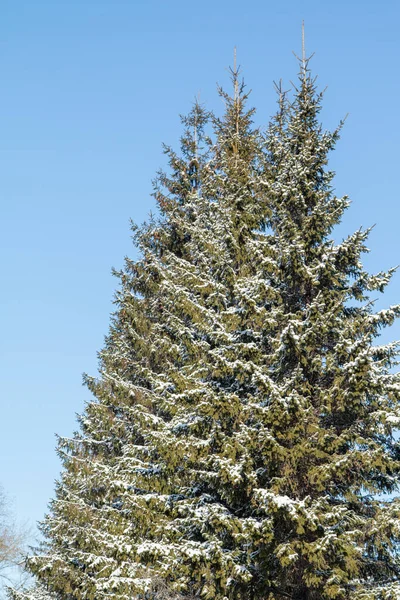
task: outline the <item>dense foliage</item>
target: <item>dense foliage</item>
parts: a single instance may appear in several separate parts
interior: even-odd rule
[[[319,123],[322,96],[317,91],[306,60],[302,60],[293,99],[280,92],[277,113],[266,134],[255,129],[246,91],[233,69],[233,97],[220,90],[225,102],[225,115],[219,120],[197,104],[185,120],[180,155],[168,147],[169,173],[159,173],[155,189],[160,215],[133,232],[141,258],[126,261],[116,298],[116,310],[100,361],[100,377],[85,380],[94,397],[80,418],[80,432],[71,439],[60,439],[59,450],[64,469],[43,528],[48,550],[30,558],[27,566],[40,582],[61,598],[112,600],[157,596],[157,582],[162,581],[171,594],[209,599],[291,600],[354,599],[364,600],[400,598],[398,546],[400,503],[391,497],[399,484],[399,448],[393,434],[399,421],[400,377],[393,372],[399,345],[375,345],[380,329],[391,324],[400,313],[400,307],[374,312],[368,293],[385,288],[393,272],[368,275],[360,261],[369,231],[359,230],[338,244],[330,237],[348,205],[348,198],[336,198],[332,186],[333,173],[325,166],[341,129],[326,133]]]

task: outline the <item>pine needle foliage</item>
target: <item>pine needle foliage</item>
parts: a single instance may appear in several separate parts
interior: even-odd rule
[[[232,72],[233,96],[220,90],[226,109],[220,120],[196,104],[185,122],[180,154],[167,147],[169,173],[159,173],[154,186],[160,214],[133,232],[140,259],[126,261],[116,298],[116,309],[100,360],[100,377],[84,379],[94,397],[80,418],[80,431],[71,439],[58,440],[63,472],[42,528],[49,551],[30,558],[27,566],[42,584],[61,599],[116,600],[159,598],[159,581],[172,597],[197,597],[206,600],[388,600],[400,597],[398,548],[400,505],[394,495],[399,485],[400,452],[394,435],[400,419],[400,376],[393,373],[399,344],[376,345],[379,331],[400,315],[399,305],[374,313],[370,292],[383,291],[395,270],[370,276],[361,264],[369,231],[360,229],[338,244],[331,237],[350,201],[335,196],[327,157],[338,141],[340,129],[326,133],[318,122],[322,100],[309,69],[309,60],[303,60],[292,100],[279,90],[278,111],[265,135],[253,126],[254,110],[247,107],[248,95],[235,66]]]

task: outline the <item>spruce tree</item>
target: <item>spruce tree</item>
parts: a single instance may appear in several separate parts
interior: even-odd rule
[[[41,583],[61,598],[103,599],[160,598],[166,594],[207,599],[292,600],[348,599],[383,600],[400,597],[398,546],[399,536],[399,502],[379,497],[396,492],[399,478],[399,449],[393,434],[399,419],[399,376],[392,373],[399,345],[374,345],[381,328],[392,323],[400,313],[400,307],[374,312],[368,293],[384,289],[394,271],[369,276],[360,261],[369,231],[360,230],[337,244],[330,237],[348,205],[348,198],[336,198],[332,188],[333,173],[325,167],[341,131],[325,132],[318,121],[322,98],[303,58],[293,101],[280,92],[278,112],[265,136],[252,126],[254,110],[247,108],[248,95],[234,67],[232,97],[221,90],[226,112],[219,120],[196,104],[186,120],[180,155],[166,147],[171,172],[159,174],[154,188],[160,215],[133,232],[141,257],[135,261],[127,259],[116,297],[116,309],[100,360],[100,378],[85,380],[94,397],[80,418],[80,431],[71,439],[59,439],[59,450],[64,469],[42,529],[49,549],[30,558],[27,565]]]

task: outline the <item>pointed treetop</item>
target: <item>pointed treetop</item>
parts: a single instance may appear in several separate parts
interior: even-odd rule
[[[233,69],[234,87],[234,100],[237,101],[239,97],[239,91],[238,76],[239,72],[237,66],[237,49],[235,45],[234,50],[234,65]]]
[[[314,54],[307,56],[306,52],[305,39],[305,24],[303,19],[302,24],[302,51],[300,56],[294,52],[293,53],[296,58],[299,62],[300,66],[300,75],[304,83],[307,79],[309,61],[313,58]]]
[[[198,111],[196,110],[195,111],[193,129],[194,138],[195,152],[195,159],[198,160]],[[200,93],[199,91],[195,99],[195,105],[196,109],[200,106]]]

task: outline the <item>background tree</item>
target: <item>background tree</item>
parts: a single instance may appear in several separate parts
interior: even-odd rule
[[[0,486],[0,577],[1,587],[8,584],[21,585],[27,578],[21,575],[21,570],[26,552],[26,544],[28,532],[17,525],[11,509],[9,500]]]

